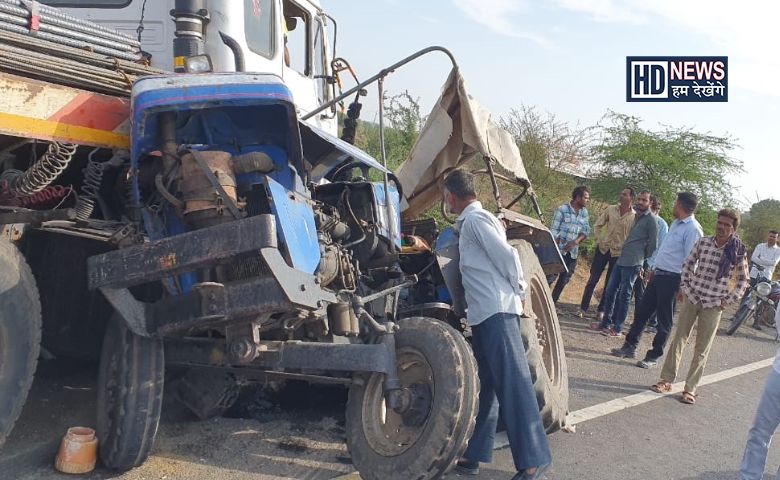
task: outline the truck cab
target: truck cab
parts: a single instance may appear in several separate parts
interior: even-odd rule
[[[234,54],[224,42],[220,33],[228,36],[237,42],[243,54],[246,71],[273,74],[281,77],[293,95],[298,115],[302,116],[334,98],[331,65],[334,53],[328,33],[335,32],[335,23],[324,13],[317,0],[201,0],[196,3],[208,12],[201,18],[189,18],[191,22],[203,22],[203,51],[197,53],[210,55],[214,71],[221,72],[235,71]],[[68,13],[115,29],[133,37],[140,36],[143,51],[149,55],[152,66],[169,71],[175,69],[174,39],[183,35],[171,19],[170,13],[176,8],[176,0],[46,0],[41,2],[62,9]],[[335,107],[309,118],[309,123],[333,135],[338,132]]]

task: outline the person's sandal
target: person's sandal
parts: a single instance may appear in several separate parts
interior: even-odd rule
[[[657,393],[662,394],[669,393],[672,388],[671,382],[665,381],[662,380],[655,384],[650,387],[651,390]]]
[[[697,395],[690,392],[684,391],[683,390],[682,396],[680,399],[681,402],[687,404],[691,405],[695,404]]]

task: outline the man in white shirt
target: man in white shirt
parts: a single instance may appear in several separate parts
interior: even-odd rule
[[[779,349],[774,361],[773,367],[770,371],[757,409],[753,424],[750,430],[740,469],[740,480],[760,480],[764,478],[764,472],[766,465],[768,449],[775,431],[780,423],[780,351]],[[776,326],[780,337],[780,309],[778,309],[775,316]],[[780,468],[776,478],[780,480]]]
[[[750,272],[751,284],[753,284],[759,275],[771,280],[776,266],[780,260],[780,247],[777,243],[778,237],[778,232],[772,229],[768,235],[766,243],[762,243],[756,246],[751,257],[751,261],[753,265]],[[759,270],[756,266],[762,267],[763,271]]]
[[[500,404],[502,410],[515,466],[518,472],[512,480],[530,480],[539,478],[550,466],[552,459],[539,410],[521,335],[519,321],[534,321],[519,317],[523,310],[524,287],[523,274],[517,253],[508,243],[503,225],[494,215],[484,209],[476,198],[473,175],[457,168],[444,179],[444,200],[452,212],[460,214],[454,228],[458,235],[461,274],[467,306],[467,321],[472,331],[472,344],[480,379],[479,408],[474,432],[456,470],[462,474],[476,475],[479,471],[479,462],[491,462]]]

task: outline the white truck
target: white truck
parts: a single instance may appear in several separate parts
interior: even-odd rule
[[[462,452],[473,428],[478,391],[475,363],[469,352],[450,234],[420,215],[441,200],[437,182],[444,171],[482,158],[500,215],[523,264],[529,286],[529,318],[520,321],[540,410],[548,433],[563,425],[568,409],[568,380],[560,328],[544,275],[566,268],[545,224],[510,209],[523,199],[536,200],[515,144],[468,95],[453,56],[440,46],[419,51],[343,92],[340,78],[350,67],[335,51],[336,24],[314,0],[295,0],[0,0],[0,444],[11,431],[30,389],[41,345],[55,355],[99,357],[97,428],[103,465],[119,471],[137,466],[151,454],[168,366],[187,369],[180,381],[186,404],[201,416],[219,413],[236,398],[236,378],[246,375],[345,384],[350,390],[347,408],[347,442],[354,464],[366,479],[442,478]],[[362,90],[375,83],[381,96],[385,77],[421,55],[440,51],[452,59],[453,69],[411,155],[396,173],[351,144]],[[425,237],[435,250],[404,247],[402,235]],[[338,105],[352,101],[339,140]],[[384,127],[380,102],[380,134]]]

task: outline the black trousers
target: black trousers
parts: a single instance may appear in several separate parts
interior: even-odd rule
[[[573,274],[576,267],[577,260],[576,258],[572,258],[571,253],[567,253],[562,256],[568,271],[557,274],[557,282],[552,292],[552,300],[557,303],[565,287],[569,282]]]
[[[635,315],[639,309],[644,293],[646,289],[646,284],[643,278],[638,278],[634,284],[633,292],[634,302],[634,309]],[[648,271],[645,269],[645,273]]]
[[[656,360],[663,356],[663,351],[673,326],[673,319],[676,297],[680,284],[680,274],[662,272],[656,272],[645,291],[639,308],[635,314],[635,318],[625,341],[626,346],[632,349],[636,349],[638,345],[645,327],[653,313],[657,313],[657,332],[653,340],[652,347],[646,354],[645,359]]]
[[[581,310],[588,311],[595,288],[598,283],[606,267],[607,270],[605,285],[607,285],[612,272],[618,257],[612,257],[609,251],[602,253],[597,247],[591,266],[589,279],[583,292],[581,303]],[[602,296],[597,309],[600,313],[604,311],[604,301],[605,295]]]

